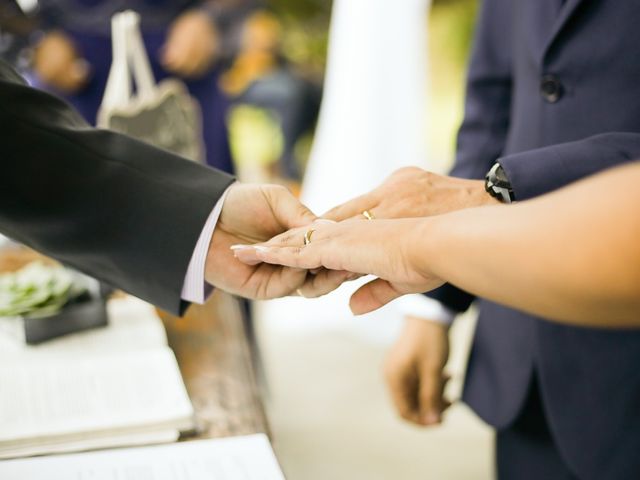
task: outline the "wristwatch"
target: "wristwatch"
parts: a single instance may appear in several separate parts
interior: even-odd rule
[[[495,163],[491,169],[490,169],[485,178],[485,188],[486,192],[503,203],[511,203],[515,201],[513,190],[504,170],[500,163]]]

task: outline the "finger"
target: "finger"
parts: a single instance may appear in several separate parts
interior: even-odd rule
[[[276,236],[264,243],[264,246],[269,247],[291,247],[304,246],[305,242],[305,236],[312,227],[310,225],[303,227],[291,229]],[[317,236],[315,230],[314,231],[313,235]]]
[[[421,420],[424,425],[434,425],[440,423],[443,409],[443,399],[442,397],[445,384],[441,368],[430,366],[423,366],[420,371],[419,404],[420,416]]]
[[[321,247],[312,247],[309,245],[305,247],[300,246],[296,247],[277,247],[257,246],[255,254],[258,259],[265,263],[285,266],[302,269],[309,270],[317,268],[324,267],[321,261]]]
[[[273,246],[277,246],[281,247],[286,246],[305,246],[305,236],[313,229],[312,236],[314,242],[322,238],[326,238],[325,229],[328,225],[334,225],[337,223],[332,221],[323,219],[318,219],[311,224],[305,224],[305,226],[291,229],[276,236],[263,244],[268,247]]]
[[[392,366],[385,370],[386,381],[392,402],[398,414],[405,420],[415,423],[420,423],[417,399],[417,379],[415,375],[409,371],[410,366]]]
[[[288,296],[303,284],[308,273],[304,270],[292,268],[280,268],[265,264],[258,267],[252,277],[253,281],[257,282],[258,286],[258,299],[270,299]],[[268,282],[263,281],[264,278],[269,278]]]
[[[284,231],[293,228],[308,225],[316,220],[317,216],[301,203],[284,187],[272,186],[263,186],[261,189],[273,211],[274,216],[281,226]]]
[[[359,315],[371,312],[385,305],[395,299],[403,295],[402,293],[397,291],[393,287],[388,281],[378,278],[360,287],[351,297],[349,305],[351,310],[355,315]]]
[[[304,234],[307,230],[294,229],[294,230],[286,232],[277,236],[265,243],[251,245],[241,244],[233,245],[229,248],[233,251],[235,257],[242,262],[248,265],[256,265],[264,261],[259,255],[260,252],[269,252],[270,247],[279,248],[289,247],[298,248],[304,247]],[[276,259],[271,262],[266,262],[277,264]],[[322,267],[317,267],[312,270],[318,270]],[[268,258],[275,258],[271,254]]]
[[[230,248],[233,252],[234,255],[238,260],[247,265],[252,266],[262,263],[262,260],[258,258],[257,254],[257,250],[258,246],[244,245],[232,245]]]
[[[316,298],[327,294],[333,291],[339,287],[345,282],[354,279],[354,274],[350,272],[334,270],[327,270],[323,269],[314,275],[308,275],[304,285],[298,289],[298,293],[305,298]]]
[[[310,270],[323,267],[317,263],[312,263],[308,260],[301,258],[301,254],[303,247],[270,247],[264,245],[235,245],[231,247],[236,258],[247,265],[256,265],[260,263],[283,266],[301,269]],[[307,267],[303,265],[311,265]]]
[[[360,196],[333,208],[321,216],[322,218],[336,221],[340,221],[361,215],[363,211],[374,209],[374,200],[370,194],[367,194]]]
[[[248,265],[254,265],[264,262],[259,255],[260,252],[269,252],[271,248],[283,248],[287,247],[300,248],[305,246],[305,238],[309,231],[313,229],[312,238],[317,241],[322,235],[322,231],[312,228],[313,224],[308,226],[289,230],[274,237],[267,242],[253,245],[248,245],[238,244],[230,247],[236,257],[242,262]],[[275,259],[266,263],[280,264]],[[321,266],[311,268],[311,270],[320,270]],[[292,250],[293,253],[298,253],[298,250]],[[272,254],[267,258],[275,258]],[[319,220],[316,224],[321,222]]]
[[[265,250],[271,247],[299,247],[304,246],[304,240],[308,227],[289,230],[274,237],[267,242],[253,245],[237,244],[230,247],[233,252],[235,257],[242,262],[248,265],[254,265],[264,262],[258,257],[258,253],[261,249]]]
[[[319,269],[317,273],[313,275],[308,275],[307,280],[301,289],[300,289],[306,298],[312,298],[324,295],[333,291],[342,285],[343,283],[354,280],[361,277],[362,275],[346,271],[336,270]]]

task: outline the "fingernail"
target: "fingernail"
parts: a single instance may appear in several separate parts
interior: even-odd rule
[[[244,249],[253,248],[249,245],[238,244],[234,245],[233,245],[229,248],[232,250],[240,250]]]
[[[440,415],[436,413],[430,412],[423,417],[424,422],[427,424],[435,424],[440,423]]]

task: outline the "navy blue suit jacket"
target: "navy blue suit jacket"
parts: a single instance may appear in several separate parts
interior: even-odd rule
[[[588,175],[640,157],[640,0],[484,0],[469,71],[464,121],[459,133],[457,158],[452,174],[459,177],[482,178],[497,159],[503,166],[513,186],[516,200],[525,200],[553,190]],[[534,374],[538,377],[552,433],[564,460],[582,479],[640,479],[640,330],[600,330],[562,326],[485,300],[479,300],[480,316],[468,367],[464,399],[484,420],[501,429],[511,424],[521,410]],[[430,295],[458,311],[465,310],[475,298],[448,284]],[[486,253],[500,261],[500,251]],[[569,236],[567,243],[577,241]]]

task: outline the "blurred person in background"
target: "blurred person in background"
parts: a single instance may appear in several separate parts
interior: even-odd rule
[[[138,0],[134,2],[119,0],[39,0],[37,12],[43,31],[36,43],[33,59],[34,84],[65,97],[90,123],[95,124],[97,112],[102,100],[111,64],[111,17],[120,10],[133,9],[141,15],[141,29],[156,80],[175,75],[183,80],[191,93],[198,101],[202,110],[203,132],[207,164],[229,172],[233,171],[225,118],[229,101],[218,87],[219,61],[233,50],[239,27],[245,17],[259,3],[252,0],[212,0],[206,1],[184,0]]]
[[[282,53],[283,33],[283,24],[275,13],[262,9],[254,12],[247,17],[238,40],[237,54],[221,78],[221,87],[233,99],[235,107],[231,109],[230,124],[232,139],[232,151],[239,167],[238,175],[245,181],[257,182],[278,179],[293,186],[302,180],[302,164],[296,156],[295,149],[298,141],[315,126],[320,106],[321,87],[298,73]]]

